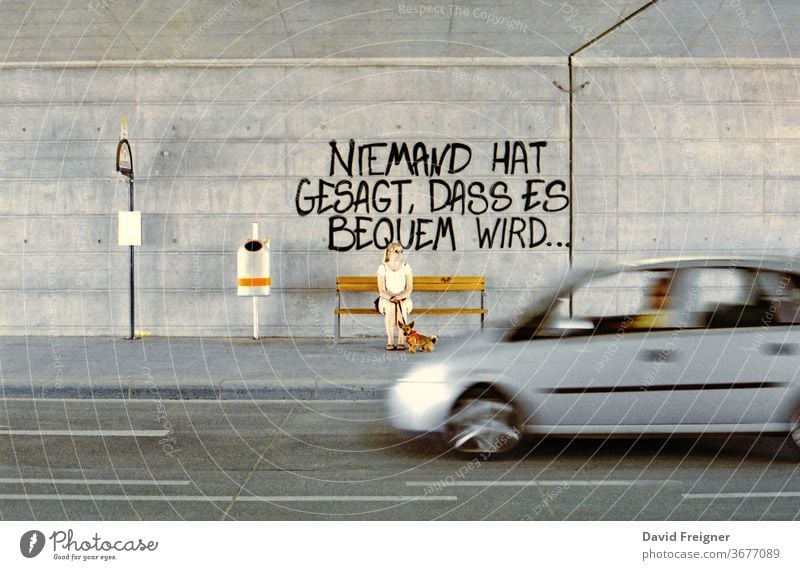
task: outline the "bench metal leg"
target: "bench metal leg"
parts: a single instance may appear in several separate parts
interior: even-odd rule
[[[339,313],[335,313],[334,334],[334,344],[338,344],[340,339],[340,322],[341,316]],[[342,298],[341,291],[337,291],[337,309],[341,309],[342,303]]]
[[[481,311],[485,310],[485,295],[484,291],[481,291]],[[485,317],[485,313],[482,312],[480,316],[481,318],[481,330],[485,329],[484,328]]]

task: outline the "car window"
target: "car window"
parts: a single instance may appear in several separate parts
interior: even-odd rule
[[[749,271],[737,268],[701,268],[690,270],[693,278],[693,290],[696,295],[698,305],[706,310],[714,310],[718,305],[735,304],[753,304],[758,295],[754,277]]]
[[[622,272],[592,279],[573,291],[573,315],[579,319],[592,319],[631,315],[639,311],[644,303],[645,292],[648,284],[653,277],[653,272],[636,271],[638,272]]]
[[[654,291],[654,284],[660,284],[664,295],[660,297],[662,306],[670,287],[672,271],[625,271],[609,275],[605,274],[594,276],[572,289],[572,317],[569,316],[569,299],[565,297],[556,310],[551,313],[549,323],[557,328],[561,326],[569,329],[569,334],[595,334],[614,333],[624,330],[651,329],[657,321],[649,317],[642,318],[643,314],[657,313]]]
[[[697,279],[697,294],[698,304],[706,314],[706,325],[710,328],[733,327],[759,327],[791,321],[796,313],[796,303],[792,302],[790,290],[795,289],[774,272],[740,268],[694,269]],[[777,308],[781,305],[780,318],[776,318]]]
[[[769,324],[790,324],[800,322],[800,289],[797,276],[789,273],[772,271],[763,271],[758,274],[758,284],[762,299],[769,303],[769,309],[766,318]]]
[[[792,273],[737,267],[689,267],[672,270],[637,270],[591,276],[571,289],[560,294],[558,301],[541,307],[540,311],[528,316],[509,336],[512,340],[530,339],[533,335],[548,336],[595,334],[702,328],[758,327],[800,323],[800,276]]]

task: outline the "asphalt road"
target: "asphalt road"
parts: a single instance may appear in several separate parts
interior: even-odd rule
[[[696,440],[527,440],[511,456],[487,461],[443,452],[433,441],[395,433],[383,423],[381,401],[275,401],[51,400],[9,399],[0,401],[0,516],[1,520],[619,520],[623,521],[696,520],[794,520],[800,517],[800,484],[798,454],[780,438],[711,438]]]

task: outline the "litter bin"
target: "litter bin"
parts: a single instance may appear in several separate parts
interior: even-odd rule
[[[266,296],[270,294],[271,284],[269,254],[269,238],[263,241],[252,239],[242,245],[237,252],[237,296]]]

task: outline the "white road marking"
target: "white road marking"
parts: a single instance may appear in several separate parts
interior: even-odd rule
[[[730,493],[697,493],[683,494],[682,497],[686,499],[737,499],[760,498],[795,498],[800,497],[800,492],[734,492]]]
[[[17,436],[59,436],[82,437],[166,437],[171,432],[168,430],[58,430],[54,429],[34,430],[10,429],[0,429],[0,436],[4,435]]]
[[[176,480],[142,480],[88,479],[62,479],[30,478],[0,478],[0,484],[49,484],[104,485],[143,485],[166,486],[181,486],[190,485],[190,481]]]
[[[98,495],[32,494],[0,494],[0,500],[45,501],[106,501],[143,502],[147,501],[156,502],[231,502],[232,496],[226,496],[178,495],[174,496],[162,495]],[[457,501],[456,496],[340,496],[245,496],[236,498],[236,502],[267,502],[271,503],[284,502],[407,502],[430,501]]]
[[[470,481],[464,480],[454,481],[440,480],[438,481],[406,481],[406,487],[449,487],[453,486],[468,487],[521,487],[525,486],[540,487],[550,487],[555,486],[559,487],[576,486],[621,486],[674,484],[680,482],[672,480],[501,480],[497,481],[487,480]]]

